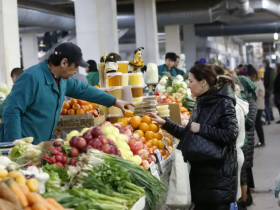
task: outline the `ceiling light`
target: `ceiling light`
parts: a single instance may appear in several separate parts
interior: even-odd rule
[[[278,34],[279,33],[274,33],[274,40],[278,40],[278,36],[279,38]]]

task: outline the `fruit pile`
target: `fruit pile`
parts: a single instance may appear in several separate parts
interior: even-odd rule
[[[79,153],[85,153],[90,149],[96,149],[100,151],[108,154],[112,154],[117,156],[121,156],[121,154],[116,145],[112,139],[108,139],[99,127],[95,127],[89,129],[84,132],[82,136],[76,137],[78,136],[73,136],[70,140],[70,146],[72,147],[69,153],[70,158],[71,157],[75,157],[79,156]]]
[[[150,154],[154,154],[155,150],[159,149],[160,152],[163,157],[163,159],[165,159],[170,155],[163,141],[163,135],[159,127],[156,123],[152,122],[151,118],[148,116],[143,116],[142,118],[138,116],[134,116],[130,118],[119,118],[118,122],[125,126],[130,125],[134,130],[133,136],[135,140],[139,139],[143,144],[144,149],[149,150]],[[129,142],[129,143],[131,150],[134,154],[140,153],[139,146],[141,150],[141,146],[139,143],[135,144],[131,138]],[[171,140],[169,138],[165,138],[166,141],[171,152],[172,150],[173,152],[172,144]]]
[[[61,114],[62,115],[79,115],[88,113],[92,113],[94,117],[98,117],[99,115],[97,108],[99,107],[99,105],[94,103],[89,102],[78,99],[78,100],[73,98],[68,102],[64,102],[62,107]]]
[[[11,210],[22,210],[20,209],[29,210],[49,209],[58,210],[63,210],[64,208],[52,198],[44,198],[39,194],[35,192],[39,189],[39,184],[36,178],[32,178],[28,179],[22,173],[18,171],[13,171],[9,172],[3,168],[0,172],[0,209]]]
[[[71,157],[75,157],[79,155],[79,151],[75,148],[74,149],[72,148],[69,152],[69,158],[67,157],[67,153],[63,146],[61,141],[54,141],[53,144],[53,146],[48,147],[47,150],[44,150],[42,156],[42,160],[50,164],[56,164],[56,166],[60,168],[62,167],[66,168],[68,165],[75,165],[76,161],[75,158],[71,158]]]

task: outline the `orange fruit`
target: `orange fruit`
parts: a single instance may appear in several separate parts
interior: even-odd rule
[[[85,108],[88,110],[86,111],[90,111],[90,109],[89,105],[85,105]]]
[[[144,145],[145,143],[146,145],[147,141],[145,137],[141,137],[141,139],[140,139]]]
[[[158,148],[159,144],[159,140],[158,140],[154,138],[152,140],[153,146],[157,146]]]
[[[164,150],[166,151],[166,155],[169,156],[171,154],[167,151],[169,150]]]
[[[77,99],[71,98],[70,103],[69,101],[70,105],[74,106],[73,105],[77,104]]]
[[[149,125],[149,130],[155,133],[157,133],[159,130],[159,126],[156,124],[153,123]]]
[[[79,99],[78,98],[77,103],[80,105],[85,105],[87,102],[83,100]]]
[[[89,109],[89,110],[93,110],[94,109],[92,104],[90,104],[88,105]]]
[[[159,140],[158,143],[158,148],[160,149],[164,149],[165,147],[164,143],[162,142],[164,141]]]
[[[85,111],[82,109],[78,109],[76,112],[76,114],[81,115],[81,114],[85,114]]]
[[[124,126],[128,125],[128,120],[125,118],[120,118],[119,117],[118,122],[123,123],[123,127]]]
[[[165,151],[161,149],[160,152],[162,156],[165,156],[166,155]]]
[[[68,108],[69,110],[71,106],[70,103],[66,102],[63,103],[63,108],[68,110]]]
[[[153,146],[151,141],[149,141],[145,144],[148,148],[152,148],[152,146]]]
[[[141,123],[139,127],[139,129],[143,131],[145,134],[148,130],[149,132],[149,125],[146,123]]]
[[[173,152],[173,147],[171,146],[169,146],[170,151]]]
[[[75,110],[71,109],[68,110],[68,115],[75,115]]]
[[[158,132],[159,133],[155,133],[155,138],[159,140],[162,140],[163,138],[163,137],[162,133]]]
[[[72,106],[72,109],[76,111],[79,109],[81,109],[81,106],[78,104],[76,104]]]
[[[145,134],[145,138],[148,140],[152,140],[154,137],[154,132],[150,131],[147,131]]]
[[[62,108],[61,113],[61,115],[67,115],[68,114],[68,110],[64,108]]]
[[[141,130],[137,130],[133,133],[138,133],[140,137],[144,137],[144,132]],[[141,124],[140,125],[141,127]]]
[[[136,129],[140,126],[141,120],[142,119],[138,116],[135,116],[131,118],[131,124],[132,128]]]
[[[152,146],[153,154],[155,151],[156,150],[159,148],[157,146]]]
[[[169,145],[167,146],[172,146],[172,144],[171,140],[167,137],[165,137],[166,143]]]
[[[133,112],[130,110],[125,109],[126,114],[125,112],[124,117],[127,117],[128,118],[133,116]]]
[[[143,115],[141,122],[143,123],[147,123],[148,125],[152,122],[150,117],[146,115],[144,117]]]
[[[95,103],[92,103],[93,108],[95,109],[99,108],[99,105]]]

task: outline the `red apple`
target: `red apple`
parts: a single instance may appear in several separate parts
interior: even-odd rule
[[[139,149],[140,150],[144,149],[144,143],[143,145],[142,141],[138,141],[134,144],[137,144]]]
[[[53,146],[61,146],[62,144],[62,142],[60,141],[54,141]]]
[[[69,165],[75,166],[76,164],[76,160],[73,158],[71,158],[69,162]]]
[[[153,161],[149,158],[145,159],[147,160],[150,165]]]
[[[76,142],[76,147],[80,149],[84,148],[87,144],[86,140],[84,138],[80,137],[79,137]]]
[[[64,165],[60,162],[57,162],[56,164],[58,168],[62,168],[63,166]]]
[[[59,155],[57,155],[55,156],[56,162],[62,162],[63,158],[63,156]]]
[[[102,132],[100,128],[98,127],[96,127],[92,129],[91,134],[93,138],[96,138],[102,134]]]
[[[70,143],[71,148],[72,147],[75,147],[76,146],[76,142],[78,138],[78,137],[75,136],[71,138],[69,143]]]
[[[108,142],[106,138],[106,136],[102,136],[104,135],[100,136],[97,138],[101,141],[102,145],[106,145]]]
[[[131,127],[127,125],[127,127],[126,125],[123,129],[125,130],[123,131],[130,130],[132,133],[133,131],[132,127]]]
[[[89,144],[90,146],[96,149],[101,149],[102,145],[101,141],[100,140],[96,138],[96,139],[91,141]]]
[[[79,152],[77,148],[73,147],[72,147],[69,153],[70,158],[71,157],[75,157],[79,156]]]
[[[83,137],[86,141],[88,143],[93,139],[91,134],[90,133],[86,133],[86,131],[83,135]]]
[[[141,160],[146,160],[149,156],[149,152],[147,150],[143,149],[141,150],[140,150],[138,155],[143,159]]]
[[[135,154],[139,151],[139,145],[135,144],[130,144],[130,148],[134,155]]]
[[[142,167],[147,170],[150,168],[150,164],[149,163],[147,160],[143,160],[141,164]]]
[[[125,134],[129,136],[133,135],[132,134],[132,131],[128,129],[126,131],[125,129]]]
[[[151,155],[151,160],[156,163],[156,157],[153,155]]]
[[[128,142],[128,144],[129,146],[135,144],[136,143],[136,139],[132,136],[131,136]]]
[[[110,154],[111,150],[111,148],[109,144],[104,144],[106,145],[102,145],[102,151],[105,153]]]

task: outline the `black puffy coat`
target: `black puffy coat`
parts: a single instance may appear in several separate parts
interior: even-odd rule
[[[246,133],[247,145],[246,164],[245,162],[246,168],[252,168],[253,166],[254,147],[255,141],[255,123],[257,111],[256,101],[254,99],[251,93],[248,93],[248,95],[246,99],[249,104],[249,111],[245,124]]]
[[[206,206],[215,206],[232,203],[236,200],[237,186],[237,158],[235,146],[238,133],[238,124],[236,116],[235,105],[236,102],[234,92],[228,83],[220,89],[208,94],[204,94],[197,98],[197,108],[198,116],[193,118],[193,122],[200,123],[200,130],[196,139],[201,137],[220,143],[221,146],[229,146],[228,152],[225,161],[214,161],[190,162],[191,166],[190,179],[192,195],[192,201],[196,204]],[[191,132],[189,125],[184,128],[168,119],[164,125],[163,128],[183,142],[187,142],[188,132]],[[204,122],[213,108],[221,97],[225,98],[219,103],[211,117],[205,125]],[[184,150],[187,144],[182,143],[182,150],[184,157],[187,157]]]

